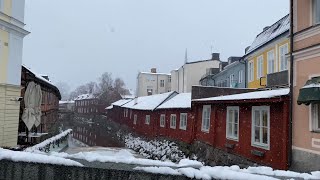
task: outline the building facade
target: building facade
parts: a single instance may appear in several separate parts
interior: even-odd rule
[[[215,68],[219,68],[220,64],[220,60],[219,53],[213,53],[211,59],[207,60],[203,60],[192,62],[187,62],[182,66],[178,69],[171,71],[171,75],[172,81],[171,85],[172,87],[172,91],[175,91],[179,93],[190,93],[193,85],[199,85],[199,82],[202,77],[205,73],[211,69]]]
[[[171,74],[167,73],[158,73],[156,69],[157,68],[153,68],[152,67],[151,72],[139,72],[139,73],[137,77],[137,91],[136,89],[137,95],[138,97],[143,96],[147,96],[156,94],[160,94],[171,91]]]
[[[75,105],[75,112],[79,114],[88,115],[95,115],[99,113],[98,102],[99,100],[95,95],[91,94],[83,94],[74,99]]]
[[[242,88],[246,88],[245,71],[245,63],[241,61],[240,62],[241,57],[229,57],[228,59],[228,63],[225,67],[221,62],[220,68],[221,66],[221,71],[219,68],[219,72],[215,74],[211,74],[207,75],[200,80],[200,84],[204,86],[216,86],[221,87]]]
[[[320,100],[320,48],[320,0],[292,0],[293,10],[292,14],[293,20],[293,91],[293,112],[293,130],[292,155],[293,153],[292,165],[292,169],[300,171],[311,171],[320,169],[320,105],[319,106]]]
[[[52,84],[47,75],[44,77],[36,73],[32,70],[24,65],[22,66],[21,81],[21,86],[22,88],[20,94],[21,97],[25,97],[25,92],[29,83],[33,82],[41,86],[41,91],[42,95],[41,110],[41,120],[40,125],[36,128],[34,127],[29,133],[28,129],[22,119],[23,110],[25,109],[25,104],[23,98],[20,104],[20,113],[18,134],[19,138],[19,144],[23,144],[27,142],[37,142],[44,139],[40,136],[50,133],[54,134],[57,133],[57,128],[55,125],[59,118],[58,116],[59,106],[59,100],[61,99],[61,95],[59,89],[53,84]],[[27,135],[32,132],[36,132],[39,133],[38,136],[34,136],[34,139],[26,139]]]
[[[275,87],[288,86],[289,77],[288,73],[289,63],[287,56],[290,50],[289,45],[290,45],[289,38],[290,18],[289,14],[272,25],[264,28],[262,33],[258,34],[253,43],[247,49],[244,59],[246,62],[247,69],[246,73],[247,81],[247,88],[256,88]]]
[[[5,146],[9,147],[17,145],[17,141],[19,118],[19,108],[20,104],[18,100],[20,96],[21,70],[22,61],[23,39],[29,32],[24,29],[24,10],[25,0],[2,0],[0,3],[0,47],[1,51],[0,60],[0,124],[1,128],[0,131],[0,147]]]

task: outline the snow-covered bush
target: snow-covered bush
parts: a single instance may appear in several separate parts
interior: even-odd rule
[[[125,136],[125,143],[126,147],[132,149],[137,152],[141,155],[147,158],[157,160],[163,160],[161,161],[169,160],[175,162],[179,162],[180,160],[185,158],[184,154],[174,142],[172,142],[165,140],[158,140],[146,141],[138,137],[138,138],[133,137],[130,133],[129,135]]]

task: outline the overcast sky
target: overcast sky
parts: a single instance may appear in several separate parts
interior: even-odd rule
[[[104,72],[111,72],[113,76],[123,78],[129,88],[135,88],[137,71],[148,71],[155,66],[159,72],[168,72],[181,66],[184,61],[186,47],[189,61],[193,61],[210,58],[212,45],[214,52],[219,52],[222,60],[226,61],[229,56],[243,56],[245,48],[251,44],[257,34],[261,32],[264,27],[272,24],[289,13],[289,0],[89,0],[27,0],[25,16],[26,29],[32,33],[25,37],[23,63],[40,73],[49,75],[53,82],[66,82],[73,88],[90,81],[95,81]]]

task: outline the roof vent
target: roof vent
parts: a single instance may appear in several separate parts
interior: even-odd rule
[[[212,53],[212,60],[220,60],[220,53]]]
[[[151,73],[157,73],[157,69],[155,68],[151,68]]]

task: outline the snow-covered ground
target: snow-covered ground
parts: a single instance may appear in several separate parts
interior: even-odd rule
[[[0,148],[0,160],[7,159],[5,160],[56,164],[70,166],[83,166],[82,164],[73,160],[70,160],[70,158],[74,159],[85,160],[89,162],[101,162],[130,164],[136,166],[132,170],[154,173],[186,176],[190,178],[203,179],[249,179],[256,180],[291,179],[320,179],[320,171],[309,173],[300,173],[289,171],[274,170],[269,167],[251,167],[242,169],[238,166],[214,166],[216,167],[205,166],[199,161],[182,158],[179,161],[175,162],[170,161],[169,158],[159,158],[158,160],[146,159],[144,152],[151,151],[157,151],[153,154],[169,157],[167,153],[171,154],[170,147],[171,149],[174,145],[169,142],[160,144],[155,141],[150,144],[150,143],[137,138],[130,137],[126,139],[127,146],[131,146],[132,148],[139,147],[144,149],[142,154],[140,151],[136,152],[132,150],[123,148],[84,147],[72,144],[65,152],[55,152],[45,153],[37,150],[40,145],[36,146],[36,148],[29,152],[16,152]],[[68,141],[74,143],[73,139]]]

